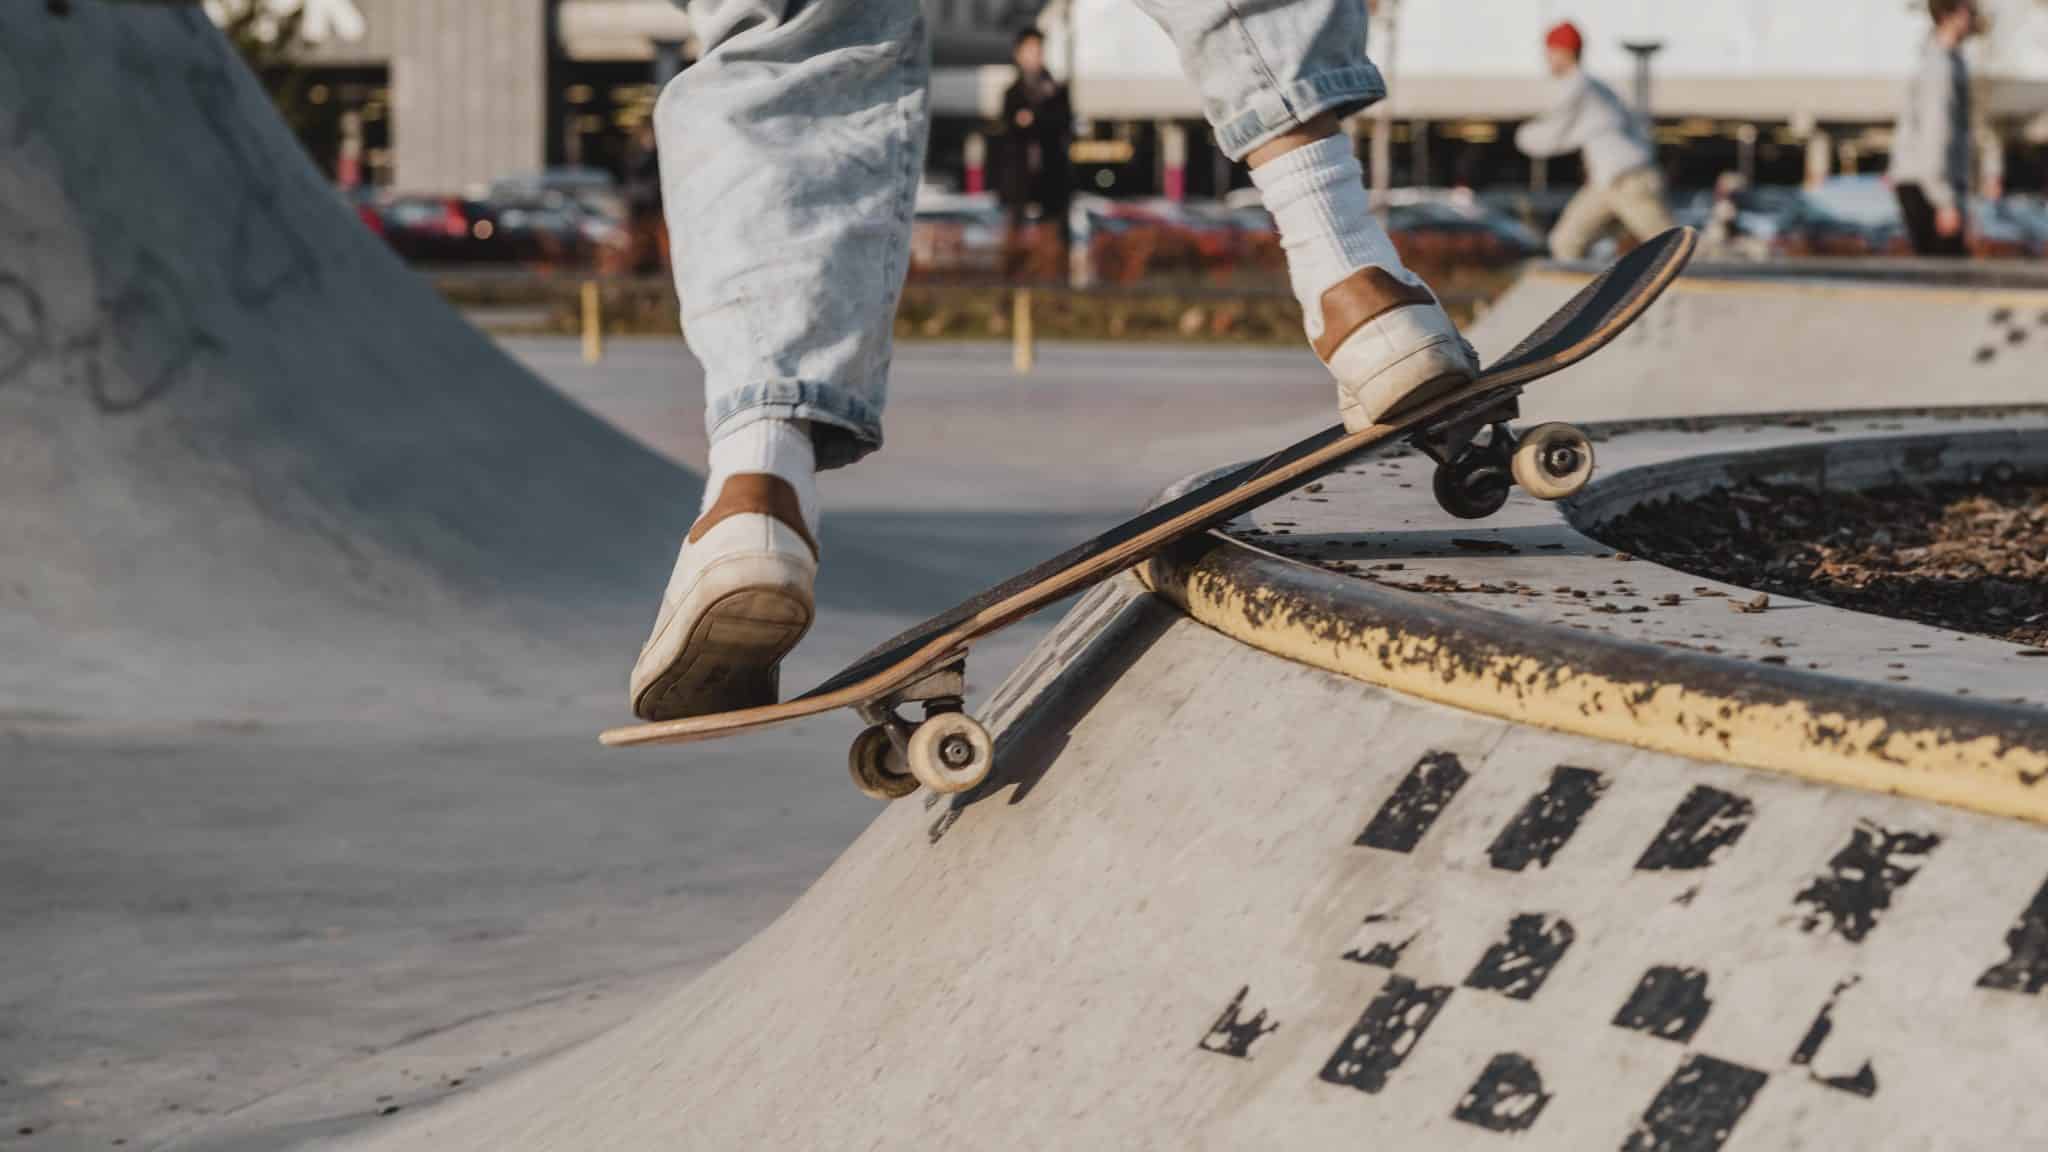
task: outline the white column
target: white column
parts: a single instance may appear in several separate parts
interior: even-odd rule
[[[1184,200],[1186,194],[1187,130],[1176,121],[1161,125],[1160,134],[1162,168],[1161,181],[1162,190],[1167,199],[1177,202]]]
[[[1826,131],[1816,129],[1807,137],[1805,175],[1805,182],[1808,187],[1815,187],[1827,179],[1832,172],[1833,160],[1833,139]]]
[[[983,134],[977,132],[968,134],[964,147],[965,191],[970,194],[980,193],[986,190],[986,173],[987,141]]]

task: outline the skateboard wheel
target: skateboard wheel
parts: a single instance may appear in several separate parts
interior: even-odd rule
[[[1512,488],[1510,471],[1495,453],[1482,449],[1438,466],[1433,477],[1433,490],[1439,505],[1451,515],[1464,519],[1483,519],[1494,514],[1504,505]]]
[[[979,784],[986,778],[993,764],[993,743],[987,729],[964,713],[950,712],[931,716],[914,731],[908,743],[907,758],[910,771],[919,781],[936,793],[947,794],[962,792]]]
[[[1575,494],[1584,488],[1594,470],[1594,453],[1590,441],[1580,429],[1565,423],[1544,423],[1529,429],[1521,438],[1512,458],[1512,471],[1515,481],[1531,495],[1544,500],[1560,500]]]
[[[863,794],[879,800],[889,801],[909,795],[918,787],[918,779],[909,773],[886,728],[877,724],[866,729],[854,740],[849,751],[849,771],[855,785]]]

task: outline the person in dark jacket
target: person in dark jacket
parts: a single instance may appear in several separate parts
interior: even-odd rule
[[[1056,240],[1062,263],[1069,240],[1067,212],[1073,196],[1069,152],[1073,137],[1073,118],[1067,91],[1044,67],[1044,36],[1034,27],[1019,32],[1013,50],[1018,76],[1004,95],[1000,196],[1007,213],[1006,263],[1013,274],[1028,250],[1027,225],[1033,221],[1042,222]]]
[[[1934,27],[1903,98],[1888,172],[1916,256],[1961,257],[1967,255],[1965,208],[1970,188],[1972,97],[1968,70],[1961,52],[1962,44],[1981,29],[1975,0],[1929,0],[1929,13]]]

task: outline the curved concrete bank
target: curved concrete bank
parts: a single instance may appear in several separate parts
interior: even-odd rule
[[[2032,1071],[2048,1048],[2048,835],[2035,825],[1565,735],[1423,702],[1252,649],[1174,613],[1124,580],[1089,595],[1008,685],[998,706],[999,776],[978,792],[943,804],[921,797],[893,805],[786,916],[695,984],[562,1059],[374,1134],[356,1147],[383,1150],[735,1147],[1488,1147],[1583,1148],[1990,1147],[2024,1141],[2048,1116]]]
[[[1561,510],[1518,495],[1498,518],[1448,531],[1428,492],[1431,464],[1417,455],[1371,460],[1257,512],[1224,534],[1174,550],[1148,566],[1151,583],[1199,619],[1262,649],[1429,699],[1548,728],[2033,820],[2048,819],[2047,678],[2035,650],[1781,597],[1765,597],[1616,554],[1580,531],[1641,502],[1747,477],[1826,488],[1975,477],[1989,468],[2048,466],[2048,422],[2031,412],[1969,418],[1924,416],[1867,424],[1824,418],[1777,424],[1693,423],[1680,428],[1602,428],[1603,478]]]
[[[2048,371],[2048,274],[2025,265],[1967,266],[1898,262],[1719,265],[1695,262],[1649,314],[1598,356],[1530,392],[1524,409],[1530,418],[1584,421],[1831,409],[1915,408],[1938,396],[1942,404],[2040,404]],[[1490,309],[1469,335],[1485,357],[1496,357],[1587,282],[1597,269],[1579,265],[1536,264]]]
[[[83,3],[62,18],[28,2],[0,8],[0,651],[0,696],[13,716],[54,728],[176,728],[196,713],[256,725],[334,717],[340,700],[353,727],[497,710],[516,691],[575,692],[589,631],[632,649],[619,605],[643,615],[647,576],[663,567],[688,506],[647,500],[648,492],[690,492],[697,481],[559,395],[474,331],[339,203],[218,33],[196,9]]]

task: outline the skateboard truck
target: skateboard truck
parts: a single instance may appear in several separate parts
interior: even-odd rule
[[[1592,475],[1595,456],[1588,436],[1574,425],[1553,422],[1536,425],[1518,436],[1509,423],[1520,414],[1517,395],[1486,397],[1466,411],[1454,411],[1409,441],[1438,464],[1433,477],[1433,491],[1441,508],[1462,519],[1484,519],[1499,511],[1517,483],[1532,496],[1548,501],[1562,500],[1582,490]]]
[[[963,653],[892,693],[856,707],[867,726],[849,748],[849,771],[857,788],[873,798],[891,800],[911,794],[921,783],[940,795],[967,791],[985,780],[993,763],[993,741],[986,729],[964,712],[965,657]],[[920,704],[925,718],[918,723],[907,718],[900,709],[911,704]]]

